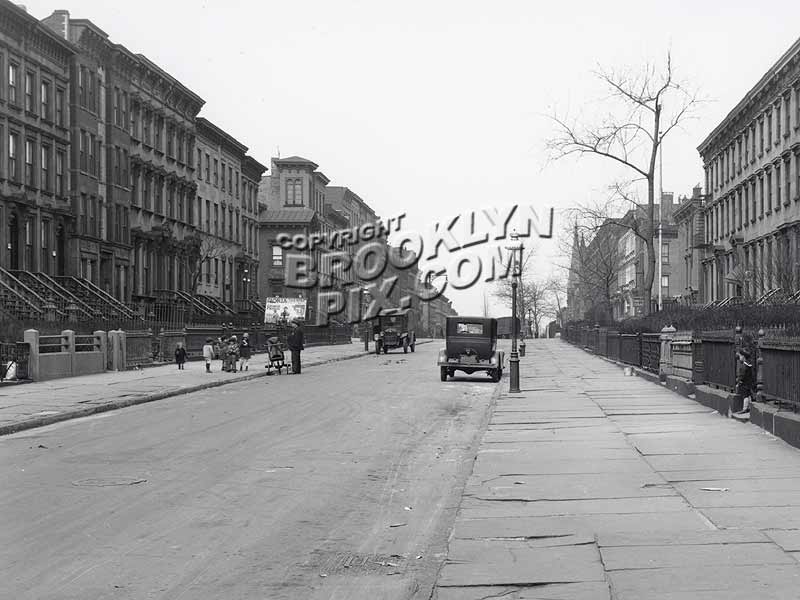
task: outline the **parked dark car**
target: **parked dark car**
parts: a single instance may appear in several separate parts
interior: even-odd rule
[[[416,339],[415,333],[416,315],[410,308],[396,311],[390,314],[380,316],[374,321],[373,332],[376,354],[385,353],[394,348],[403,348],[404,353],[415,351]]]
[[[459,316],[451,316],[446,318],[445,336],[447,346],[439,352],[438,364],[440,368],[441,381],[446,381],[448,376],[453,376],[457,370],[469,374],[480,371],[486,371],[495,383],[502,377],[504,360],[504,352],[496,349],[498,321],[494,318]]]

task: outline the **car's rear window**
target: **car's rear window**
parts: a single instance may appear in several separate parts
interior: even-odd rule
[[[484,331],[484,323],[468,323],[457,323],[457,328],[456,330],[457,334],[478,335],[483,335]]]

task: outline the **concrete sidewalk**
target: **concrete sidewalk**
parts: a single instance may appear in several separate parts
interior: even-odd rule
[[[572,600],[758,600],[800,598],[800,452],[756,427],[723,418],[704,406],[643,379],[624,376],[622,369],[559,340],[530,340],[521,367],[521,394],[500,394],[464,494],[437,590],[439,600],[476,600],[480,598]]]
[[[56,422],[161,399],[227,384],[266,376],[267,354],[256,354],[251,360],[248,372],[227,373],[221,371],[221,360],[213,361],[211,374],[206,373],[204,361],[192,361],[180,372],[174,364],[121,372],[115,372],[0,387],[0,435],[51,424]],[[303,369],[334,361],[349,359],[367,355],[361,342],[344,345],[308,347],[303,353]],[[430,340],[419,340],[419,345]]]

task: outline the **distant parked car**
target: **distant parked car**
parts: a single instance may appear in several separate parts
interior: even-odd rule
[[[498,320],[493,318],[457,316],[446,317],[446,347],[439,352],[438,364],[440,368],[441,381],[445,381],[457,371],[461,371],[468,374],[480,371],[484,371],[488,373],[493,381],[498,382],[502,378],[504,359],[504,352],[496,350]]]

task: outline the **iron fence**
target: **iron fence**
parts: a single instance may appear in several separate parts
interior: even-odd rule
[[[16,379],[28,379],[29,375],[28,365],[29,367],[30,345],[24,342],[0,343],[0,380],[5,379],[9,365],[13,362],[16,366]]]
[[[641,338],[640,334],[620,334],[620,360],[625,363],[634,366],[641,366]]]
[[[800,405],[800,338],[794,337],[786,338],[766,338],[759,341],[758,348],[762,361],[762,371],[763,391],[767,399],[775,401],[780,405],[785,403],[791,406],[795,412]]]
[[[641,334],[641,367],[651,373],[659,374],[660,366],[660,348],[661,350],[660,334],[656,333]]]
[[[703,383],[728,391],[733,391],[736,383],[736,367],[735,334],[733,330],[702,332],[700,338],[703,348]]]

